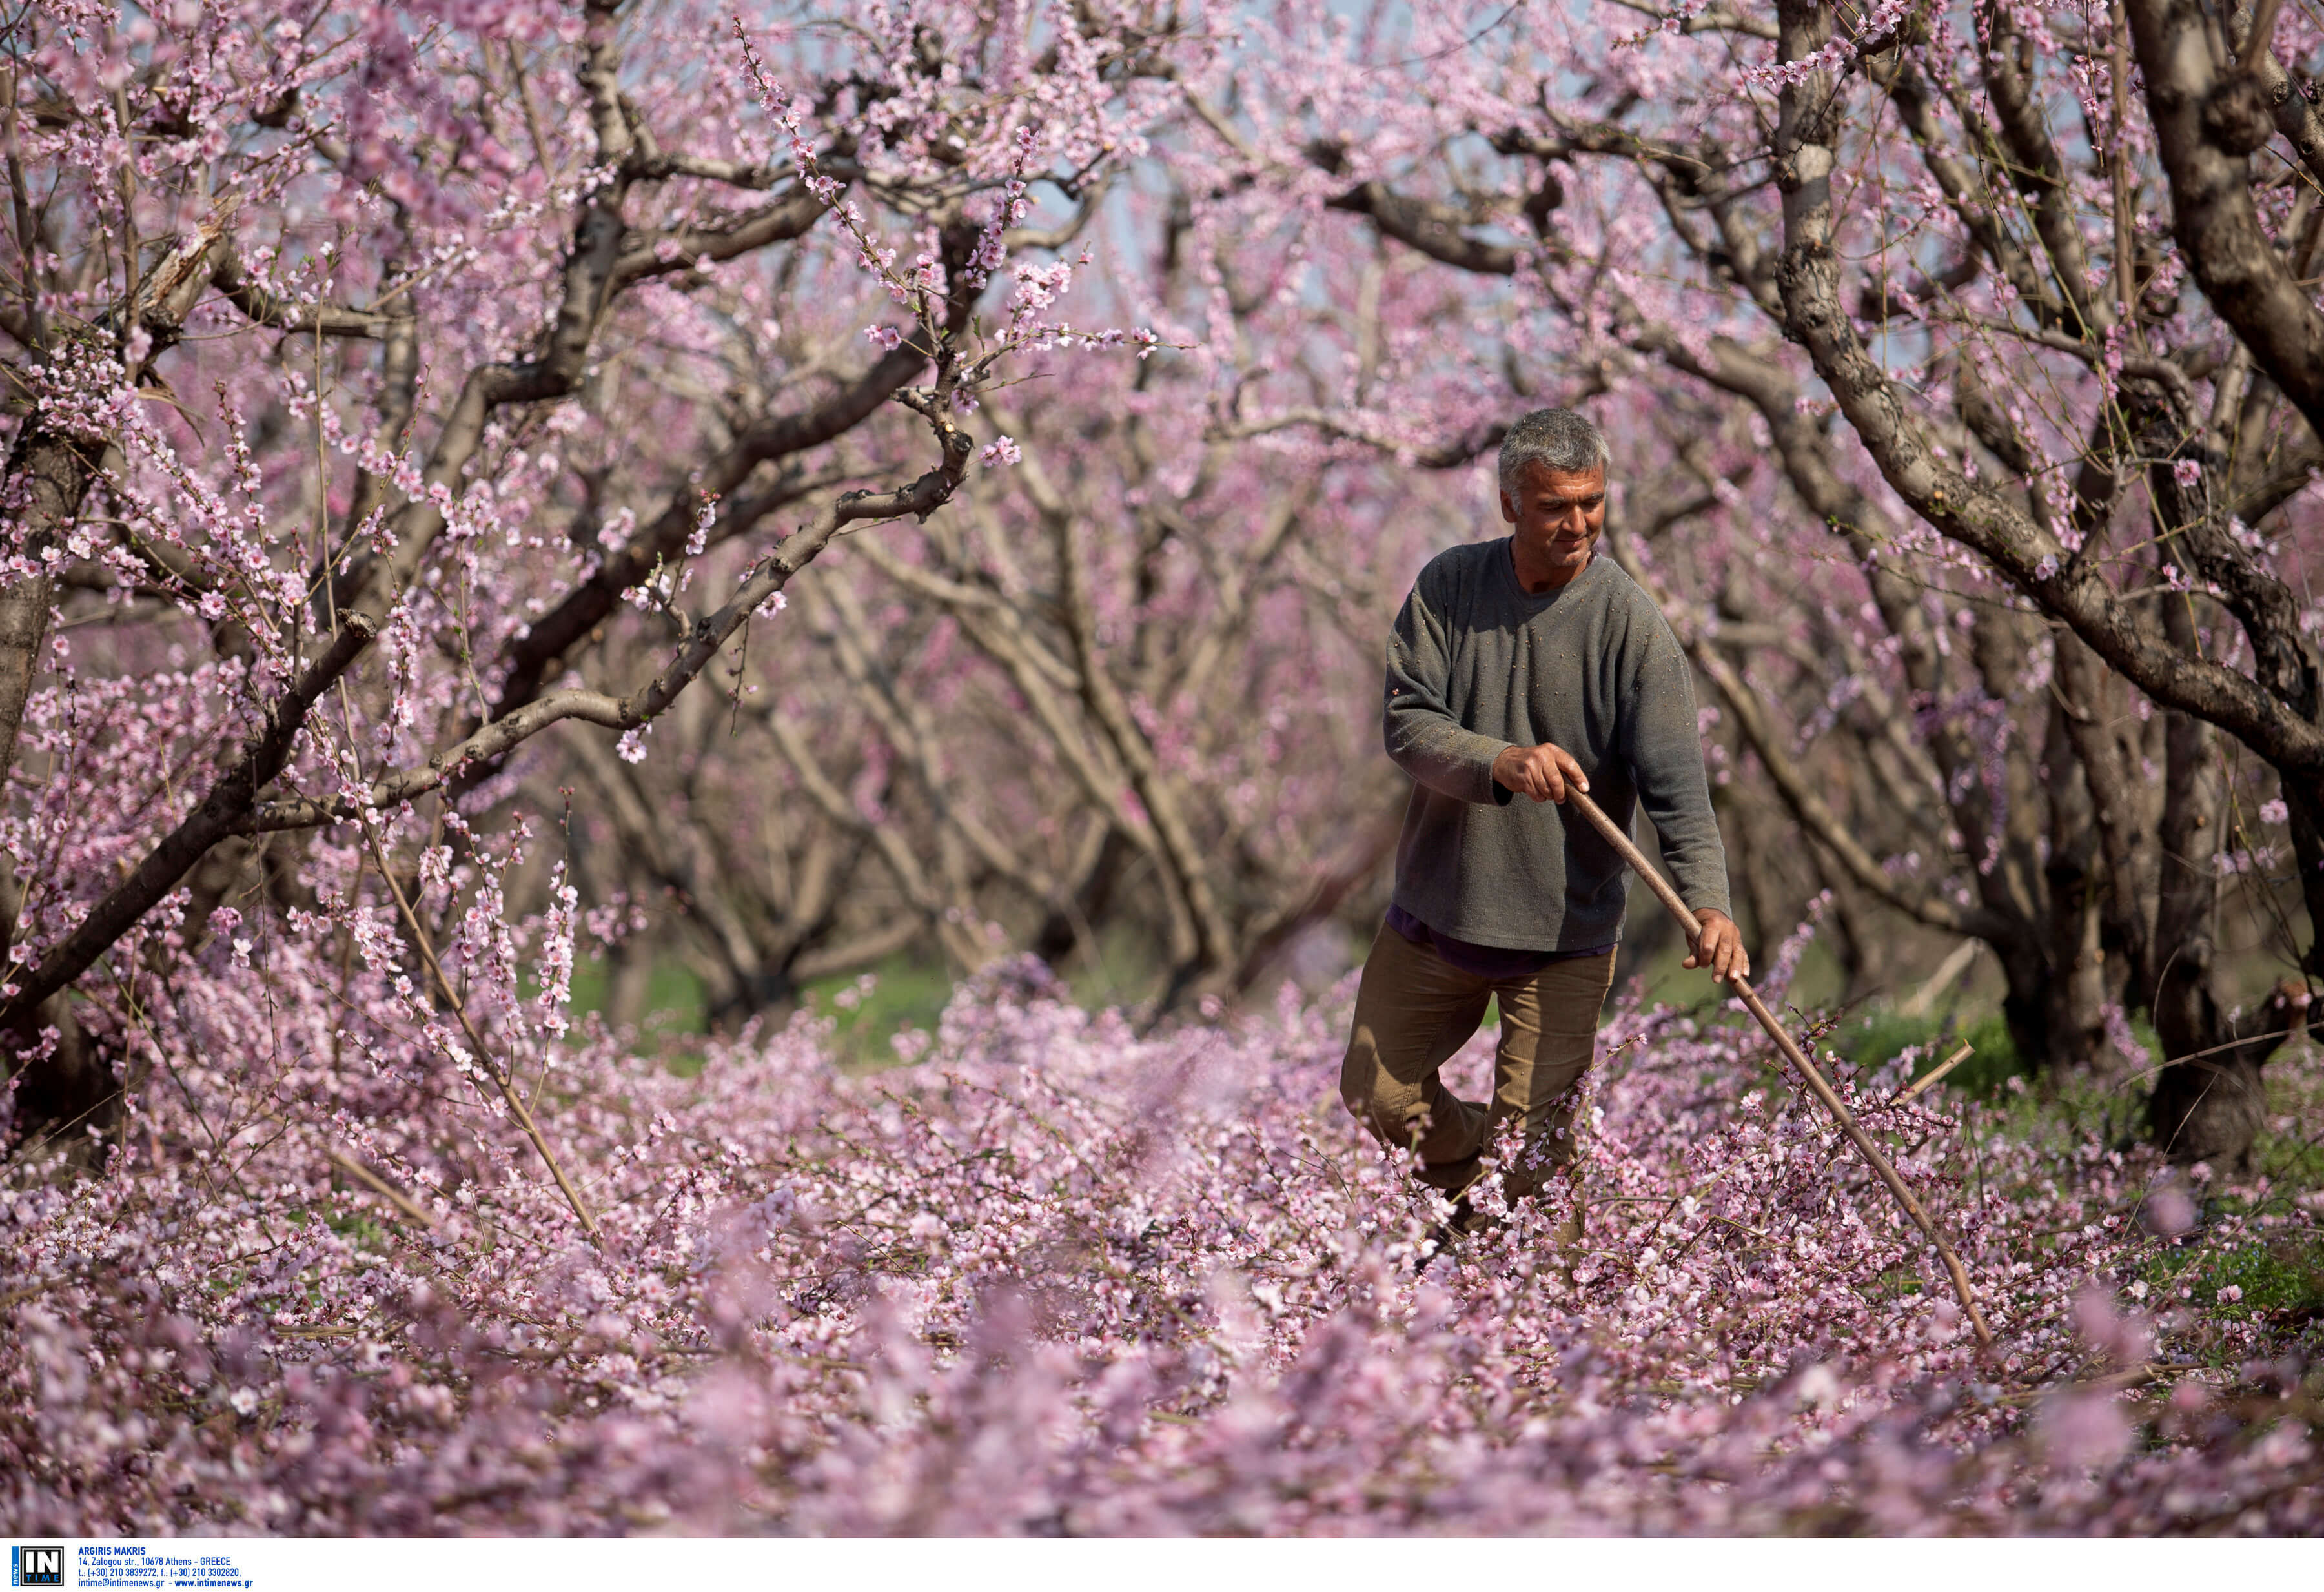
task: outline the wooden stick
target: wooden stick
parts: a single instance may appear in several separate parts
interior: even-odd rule
[[[1957,1052],[1935,1068],[1898,1092],[1891,1100],[1892,1106],[1908,1103],[1940,1081],[1957,1066],[1973,1054],[1973,1046],[1965,1042]]]
[[[1909,1218],[1937,1250],[1981,1347],[1990,1349],[1995,1340],[1974,1298],[1965,1269],[1956,1252],[1886,1156],[1858,1123],[1816,1067],[1742,976],[1729,980],[1737,994]],[[1587,819],[1648,886],[1685,931],[1691,947],[1699,943],[1702,930],[1700,921],[1622,830],[1589,797],[1568,782],[1565,801]]]
[[[438,1225],[434,1216],[357,1159],[335,1149],[328,1152],[328,1159],[344,1173],[358,1181],[386,1200],[399,1210],[427,1227],[433,1228]]]

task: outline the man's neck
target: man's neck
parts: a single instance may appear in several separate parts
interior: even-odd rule
[[[1544,595],[1562,588],[1577,578],[1595,558],[1594,548],[1581,566],[1570,568],[1553,566],[1547,569],[1528,569],[1527,562],[1520,554],[1517,539],[1514,536],[1508,538],[1512,572],[1521,590],[1531,595]]]

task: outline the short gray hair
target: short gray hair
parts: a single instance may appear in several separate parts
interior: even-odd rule
[[[1508,428],[1499,453],[1499,481],[1502,490],[1514,492],[1526,465],[1537,463],[1555,472],[1581,472],[1608,466],[1611,456],[1602,433],[1591,421],[1577,411],[1563,409],[1541,409],[1526,412]]]

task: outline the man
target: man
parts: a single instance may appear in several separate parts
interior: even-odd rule
[[[1590,1063],[1623,919],[1628,881],[1620,858],[1565,802],[1569,788],[1589,793],[1626,829],[1641,805],[1655,824],[1679,892],[1704,926],[1684,963],[1722,980],[1749,970],[1729,908],[1722,844],[1710,803],[1687,662],[1668,626],[1646,594],[1595,547],[1604,527],[1609,451],[1597,427],[1572,410],[1528,412],[1509,429],[1499,454],[1500,509],[1510,536],[1443,552],[1421,572],[1388,642],[1384,737],[1388,753],[1416,781],[1400,836],[1392,904],[1363,971],[1341,1086],[1348,1109],[1386,1145],[1416,1153],[1420,1180],[1454,1197],[1454,1232],[1478,1224],[1464,1194],[1493,1151],[1511,1200],[1526,1197],[1572,1160],[1574,1095]],[[1439,1081],[1440,1066],[1476,1032],[1490,999],[1500,1011],[1494,1096],[1489,1107],[1455,1098]],[[1578,1207],[1561,1237],[1579,1238]]]

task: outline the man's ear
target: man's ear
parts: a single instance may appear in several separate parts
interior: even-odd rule
[[[1505,522],[1514,525],[1517,522],[1518,513],[1516,503],[1505,488],[1499,491],[1499,507],[1501,515]]]

